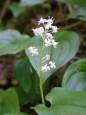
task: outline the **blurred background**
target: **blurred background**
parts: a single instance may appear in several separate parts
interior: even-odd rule
[[[55,25],[60,28],[59,31],[70,30],[77,32],[79,34],[81,43],[80,46],[80,48],[76,56],[67,64],[59,70],[58,71],[58,75],[57,72],[50,78],[47,90],[46,92],[50,89],[55,86],[60,86],[61,84],[61,80],[64,73],[69,64],[76,60],[80,58],[85,58],[86,56],[86,0],[0,0],[0,31],[2,31],[6,29],[15,29],[21,32],[22,33],[29,34],[27,35],[33,36],[32,29],[33,27],[34,29],[37,25],[37,22],[41,17],[46,18],[49,16],[54,17],[55,20],[54,25]],[[16,58],[16,57],[19,58],[24,56],[23,52],[16,55],[16,56],[12,55],[8,55],[2,56],[0,58],[0,86],[1,88],[5,88],[18,85],[18,81],[14,78],[13,71],[13,64]]]

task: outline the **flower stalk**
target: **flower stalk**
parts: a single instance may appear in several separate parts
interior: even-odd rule
[[[42,38],[43,42],[41,51],[38,47],[32,46],[29,47],[28,50],[31,56],[34,57],[33,59],[34,59],[36,58],[35,57],[39,59],[39,62],[40,68],[36,68],[38,69],[37,71],[39,76],[40,82],[39,87],[40,85],[40,91],[42,102],[45,106],[45,101],[43,89],[43,81],[42,77],[44,77],[48,75],[48,71],[52,70],[50,69],[55,69],[56,67],[54,60],[51,60],[50,58],[50,54],[46,52],[47,53],[43,54],[44,50],[49,47],[56,48],[58,44],[58,42],[56,42],[53,38],[53,34],[57,32],[58,30],[59,29],[55,26],[53,26],[53,20],[54,22],[53,18],[48,17],[50,18],[47,19],[41,18],[40,19],[38,22],[38,25],[39,27],[31,30],[33,31],[35,36],[39,36]]]
[[[45,105],[45,100],[43,90],[43,85],[42,80],[42,76],[40,76],[40,90],[42,103],[43,104]]]

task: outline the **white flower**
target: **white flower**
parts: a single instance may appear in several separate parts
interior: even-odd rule
[[[48,19],[40,18],[39,22],[38,20],[38,25],[43,24],[43,25],[47,31],[48,30],[51,28],[52,28],[53,21],[53,17],[51,18],[49,17]]]
[[[52,45],[52,42],[51,41],[53,40],[49,39],[45,39],[44,42],[45,47],[48,47]]]
[[[37,55],[39,54],[38,49],[35,47],[32,46],[28,48],[28,49],[32,56]]]
[[[51,55],[47,54],[42,58],[42,62],[44,62],[48,60],[50,60],[50,56]]]
[[[46,30],[50,30],[48,29],[52,28],[53,20],[53,18],[49,18],[49,20],[48,18],[44,26]]]
[[[50,16],[48,20],[47,18],[47,23],[52,25],[53,23],[53,16],[51,19]]]
[[[56,47],[58,43],[59,42],[56,42],[53,38],[52,43],[53,47],[56,48]]]
[[[49,64],[50,68],[54,68],[55,70],[56,67],[55,62],[49,61]]]
[[[58,29],[56,26],[52,26],[52,33],[56,33],[58,30]]]
[[[55,69],[56,67],[55,62],[49,61],[49,63],[44,65],[44,66],[41,67],[41,70],[44,72],[46,72],[50,70],[51,69]]]
[[[36,37],[37,36],[42,36],[44,32],[44,28],[42,27],[38,27],[40,28],[32,29]]]
[[[44,42],[45,47],[53,46],[55,49],[56,47],[58,43],[59,42],[57,42],[53,39],[45,39]]]
[[[40,19],[38,22],[38,25],[47,23],[47,19],[41,18]]]
[[[52,26],[49,22],[49,25],[48,23],[44,25],[45,29],[48,30],[51,28],[52,28]]]
[[[47,63],[46,65],[45,63],[45,65],[41,67],[41,70],[44,72],[48,72],[46,71],[50,70],[50,68]]]
[[[51,33],[46,33],[46,38],[49,39],[53,39],[53,37]]]
[[[52,25],[53,23],[53,17],[51,18],[49,17],[48,19],[40,18],[39,22],[38,20],[38,25],[43,24],[48,24]]]

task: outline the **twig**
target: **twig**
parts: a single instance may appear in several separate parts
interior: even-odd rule
[[[69,3],[67,6],[70,13],[74,12],[73,11],[73,9],[71,5]]]
[[[62,28],[61,29],[60,31],[72,28],[73,27],[80,25],[82,22],[80,21],[77,22],[72,24]]]
[[[6,0],[6,2],[5,2],[1,12],[0,15],[0,23],[1,23],[3,18],[5,14],[9,4],[11,0]]]

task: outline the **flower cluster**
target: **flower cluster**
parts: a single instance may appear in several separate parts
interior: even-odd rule
[[[38,25],[41,26],[35,29],[32,29],[36,37],[37,36],[41,36],[43,39],[45,47],[53,46],[55,49],[56,47],[58,43],[59,42],[57,42],[53,39],[53,35],[52,34],[57,32],[58,30],[59,29],[55,26],[53,26],[53,18],[46,19],[40,18],[39,22],[38,20]]]
[[[53,33],[57,32],[58,30],[59,29],[55,26],[53,26],[53,18],[46,19],[42,18],[40,18],[40,20],[38,22],[38,26],[41,26],[35,29],[32,29],[36,37],[37,36],[41,36],[43,40],[44,47],[46,47],[46,48],[50,46],[53,46],[55,49],[56,47],[58,43],[59,42],[56,42],[53,38]],[[42,57],[41,61],[42,65],[41,63],[42,67],[41,65],[41,71],[46,72],[50,70],[51,69],[55,69],[56,67],[55,62],[54,62],[50,60],[50,56],[51,55],[47,54],[43,57]],[[31,56],[40,56],[39,53],[38,49],[36,47],[32,46],[28,48],[29,52],[30,52]]]

